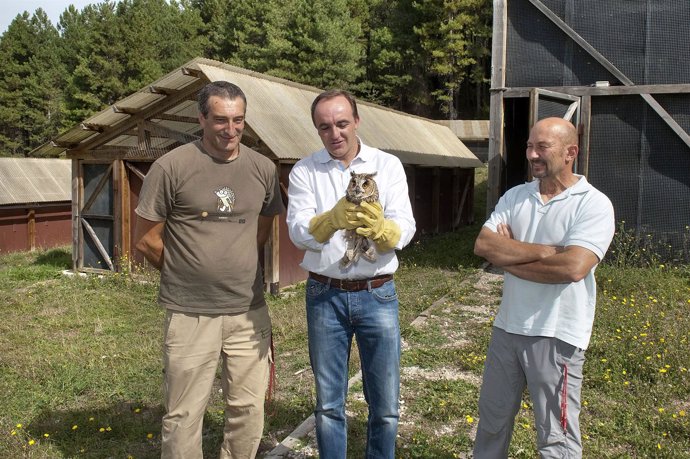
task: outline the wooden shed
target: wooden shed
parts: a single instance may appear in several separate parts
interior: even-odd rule
[[[617,222],[625,221],[626,228],[634,228],[639,235],[654,235],[657,241],[673,247],[676,256],[689,257],[687,225],[690,221],[690,35],[690,1],[681,0],[494,0],[488,193],[487,212],[491,211],[504,190],[528,180],[525,147],[530,127],[538,120],[551,115],[571,119],[580,131],[580,154],[575,168],[613,201]]]
[[[0,253],[48,248],[71,243],[71,161],[59,159],[31,158],[0,158]]]
[[[448,126],[451,130],[463,143],[466,146],[483,162],[487,162],[488,158],[489,132],[489,120],[438,120],[439,123]]]
[[[51,154],[64,150],[73,163],[73,266],[75,270],[119,270],[123,261],[141,261],[133,251],[134,211],[143,179],[153,161],[175,147],[198,138],[201,134],[197,116],[196,94],[207,82],[222,80],[233,82],[242,88],[248,100],[243,143],[273,160],[278,165],[285,200],[289,173],[294,162],[323,147],[311,122],[310,105],[321,90],[206,59],[197,58],[88,119],[40,149]],[[358,133],[365,143],[397,155],[405,165],[419,232],[432,233],[451,230],[472,220],[474,169],[482,164],[449,129],[431,121],[364,102],[358,102],[361,125]],[[264,257],[264,276],[272,291],[306,278],[306,273],[298,266],[304,254],[290,243],[284,215],[275,220],[273,232]]]

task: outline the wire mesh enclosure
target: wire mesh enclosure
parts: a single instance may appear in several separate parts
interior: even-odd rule
[[[654,239],[666,258],[690,262],[690,79],[690,1],[680,0],[495,0],[494,5],[494,24],[491,139],[489,158],[490,168],[488,205],[491,209],[504,190],[527,179],[524,141],[531,124],[547,116],[564,116],[579,126],[581,151],[577,167],[598,188],[608,195],[615,207],[616,219],[641,237]],[[542,88],[549,94],[561,93],[577,100],[577,108],[567,115],[565,107],[571,102],[537,97]]]

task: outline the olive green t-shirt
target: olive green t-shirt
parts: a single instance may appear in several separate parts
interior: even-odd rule
[[[275,164],[271,160],[242,145],[238,158],[231,161],[218,161],[205,152],[199,140],[172,150],[153,163],[143,183],[136,212],[141,217],[151,221],[165,221],[164,240],[164,258],[161,274],[159,304],[174,311],[201,313],[240,313],[264,305],[263,280],[258,258],[257,237],[258,215],[271,216],[284,211]]]

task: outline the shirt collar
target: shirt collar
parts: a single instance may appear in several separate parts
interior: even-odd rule
[[[559,200],[567,197],[574,194],[578,194],[587,193],[591,188],[591,186],[584,175],[573,174],[580,179],[573,185],[562,192],[551,200]],[[539,183],[538,179],[529,182],[532,188],[532,192],[536,197],[540,199]]]
[[[374,153],[373,149],[364,144],[359,137],[357,137],[360,147],[359,152],[352,162],[361,161],[366,162],[374,158]],[[337,161],[331,157],[326,148],[323,148],[314,154],[314,160],[319,163],[323,163],[324,164],[330,161]]]

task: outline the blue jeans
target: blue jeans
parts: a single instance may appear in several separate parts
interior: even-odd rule
[[[317,399],[315,411],[317,442],[321,459],[345,459],[347,447],[347,430],[345,407],[348,389],[348,366],[353,334],[356,338],[360,354],[364,395],[369,407],[366,454],[366,458],[394,458],[399,414],[399,394],[400,334],[398,318],[398,302],[394,281],[390,281],[378,288],[351,292],[334,288],[310,278],[307,282],[306,303],[310,359],[315,378]]]

